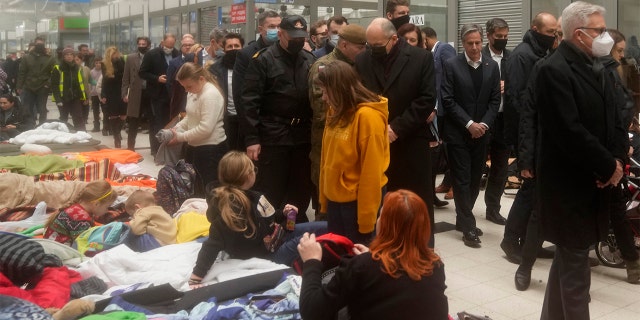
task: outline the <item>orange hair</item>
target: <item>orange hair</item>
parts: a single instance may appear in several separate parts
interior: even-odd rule
[[[433,273],[434,263],[441,260],[428,245],[431,233],[431,224],[426,205],[419,196],[409,190],[398,190],[386,194],[381,213],[377,234],[370,247],[372,258],[382,262],[385,272],[395,278],[400,277],[400,271],[404,272],[413,280],[419,280],[424,276],[429,276]]]

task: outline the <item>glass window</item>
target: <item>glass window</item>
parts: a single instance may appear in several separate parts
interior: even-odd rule
[[[121,22],[119,25],[118,35],[116,39],[117,41],[116,46],[121,52],[126,53],[130,51],[131,39],[131,21]]]
[[[318,20],[327,20],[333,16],[335,15],[334,7],[320,7],[319,5],[317,14],[318,16]]]
[[[175,35],[179,40],[180,30],[180,16],[179,14],[175,14],[173,15],[169,15],[164,18],[166,18],[165,23],[166,21],[165,27],[166,25],[165,32],[167,33],[171,33]]]
[[[557,17],[561,15],[563,9],[572,2],[569,0],[536,0],[531,2],[531,20],[537,14],[541,12],[547,12],[552,14]]]
[[[132,20],[131,35],[131,39],[129,45],[129,52],[135,52],[137,49],[137,45],[136,41],[137,37],[145,36],[143,28],[143,20],[141,19],[137,19],[133,21]]]
[[[640,47],[638,44],[638,38],[640,35],[640,24],[638,24],[638,18],[640,15],[640,3],[636,0],[618,0],[618,28],[625,36],[627,40],[626,43],[627,48],[626,55],[629,58],[635,58],[636,62],[640,62]]]
[[[156,17],[151,17],[150,20],[150,38],[152,46],[153,47],[154,47],[158,46],[160,42],[161,42],[164,34],[164,17],[160,16]]]
[[[181,16],[181,34],[179,35],[183,35],[191,32],[190,29],[189,24],[189,20],[188,13],[182,13]]]
[[[362,26],[366,28],[373,19],[379,17],[377,10],[362,9],[350,8],[346,8],[342,7],[342,16],[346,17],[350,24],[357,24]]]
[[[411,1],[410,14],[412,17],[412,21],[419,27],[429,26],[435,30],[439,40],[447,42],[451,41],[455,41],[455,39],[447,39],[447,25],[448,13],[447,0],[419,0],[415,1]]]
[[[197,13],[195,12],[190,12],[189,17],[189,29],[191,33],[195,36],[197,36]],[[201,42],[203,41],[201,38]]]

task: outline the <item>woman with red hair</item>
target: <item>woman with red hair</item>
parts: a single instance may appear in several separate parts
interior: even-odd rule
[[[446,288],[445,281],[444,264],[428,245],[431,232],[431,224],[426,206],[419,196],[408,190],[397,190],[386,195],[376,229],[377,235],[371,244],[370,249],[360,244],[355,245],[353,258],[343,261],[328,284],[323,286],[321,282],[322,264],[322,251],[313,234],[304,234],[298,246],[298,250],[303,261],[303,278],[300,299],[300,309],[302,317],[306,320],[321,319],[334,319],[336,312],[346,306],[351,319],[448,319],[448,302],[444,292]]]

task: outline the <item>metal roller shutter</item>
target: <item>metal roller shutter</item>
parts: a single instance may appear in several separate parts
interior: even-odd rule
[[[507,48],[512,49],[521,42],[523,33],[528,27],[524,30],[522,24],[522,0],[505,0],[501,1],[485,0],[458,0],[458,35],[462,25],[469,23],[475,23],[481,25],[486,34],[485,26],[487,21],[492,18],[501,18],[505,20],[509,26],[509,40]],[[458,37],[458,50],[462,50],[461,40]]]

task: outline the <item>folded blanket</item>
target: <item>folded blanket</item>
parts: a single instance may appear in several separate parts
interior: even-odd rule
[[[31,176],[46,173],[44,174],[59,172],[72,169],[84,167],[84,163],[82,161],[68,160],[58,155],[46,155],[42,156],[23,155],[19,156],[12,156],[0,157],[0,169],[7,169],[13,172]]]

